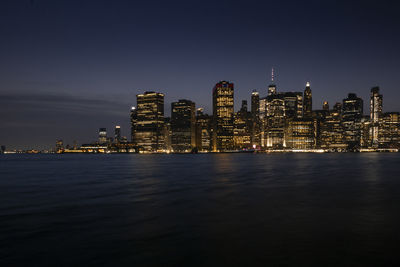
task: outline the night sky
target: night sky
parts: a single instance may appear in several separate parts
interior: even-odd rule
[[[115,125],[121,125],[123,134],[129,137],[129,109],[136,104],[136,94],[151,90],[165,93],[165,112],[169,116],[171,102],[180,99],[190,99],[208,112],[212,112],[212,88],[220,79],[235,83],[235,105],[238,110],[242,99],[249,100],[252,89],[257,89],[263,97],[269,84],[271,67],[275,68],[277,91],[302,91],[309,80],[313,91],[313,109],[320,109],[324,100],[328,100],[331,106],[352,91],[364,99],[364,113],[369,113],[368,101],[370,88],[379,84],[384,98],[384,111],[400,111],[400,8],[392,2],[378,1],[152,1],[107,1],[1,0],[0,8],[0,143],[9,149],[42,148],[54,147],[56,138],[71,144],[74,139],[83,144],[96,140],[98,127],[107,127],[110,136]]]

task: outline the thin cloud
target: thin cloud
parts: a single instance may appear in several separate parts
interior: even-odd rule
[[[11,93],[7,94],[0,94],[0,105],[3,112],[18,109],[26,110],[35,109],[35,111],[62,111],[78,113],[105,113],[119,115],[126,115],[127,110],[129,110],[129,103],[122,101],[117,101],[102,99],[91,99],[77,96],[62,94],[57,95],[55,94],[46,94],[42,93],[38,94],[15,94]]]

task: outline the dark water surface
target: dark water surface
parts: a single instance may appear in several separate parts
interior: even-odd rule
[[[400,262],[400,154],[230,154],[182,155],[0,155],[0,266],[154,266],[257,266],[393,266]]]

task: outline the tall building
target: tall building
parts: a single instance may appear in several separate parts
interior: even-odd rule
[[[227,81],[221,81],[214,86],[213,91],[213,134],[212,143],[213,151],[225,151],[234,149],[233,140],[234,108],[234,84]]]
[[[377,147],[379,143],[379,138],[378,134],[379,130],[379,121],[382,115],[382,106],[383,98],[381,94],[379,94],[379,87],[374,87],[371,89],[370,106],[370,119],[371,125],[370,130],[370,134],[372,141],[372,146]]]
[[[0,147],[0,154],[4,154],[6,150],[6,146],[2,145]]]
[[[321,147],[321,140],[322,142],[321,136],[322,136],[321,132],[323,128],[324,123],[328,120],[330,114],[329,110],[323,109],[319,109],[321,110],[313,110],[312,113],[312,119],[316,120],[315,121],[315,127],[317,139],[316,140],[316,147]],[[304,117],[307,118],[311,118],[309,117]]]
[[[342,119],[341,115],[342,113],[342,107],[341,103],[336,103],[333,109],[328,112],[324,119],[321,123],[319,131],[319,138],[318,143],[321,148],[330,150],[335,151],[343,151],[347,149],[347,145],[344,141]]]
[[[309,82],[307,82],[306,85],[306,87],[304,91],[303,109],[303,116],[307,118],[313,117],[312,116],[312,93]]]
[[[137,144],[135,137],[136,135],[137,117],[137,110],[135,106],[131,107],[130,115],[131,127],[131,141],[134,146],[138,145]]]
[[[196,120],[196,148],[197,148],[199,152],[207,152],[211,151],[211,147],[212,125],[212,118],[210,115],[204,114],[204,112],[203,108],[199,108],[197,109]]]
[[[98,136],[98,140],[99,144],[106,144],[107,142],[107,132],[106,128],[99,128]]]
[[[196,132],[195,125],[196,127],[195,107],[195,103],[189,100],[182,99],[177,102],[171,102],[171,145],[174,152],[191,152],[196,146],[195,134]]]
[[[260,100],[259,93],[255,90],[254,89],[251,95],[251,114],[252,118],[251,135],[251,143],[253,147],[258,147],[261,145],[260,140],[260,112]]]
[[[387,112],[382,114],[381,113],[379,131],[378,137],[379,135],[379,145],[384,148],[396,148],[400,149],[400,113],[398,112]]]
[[[253,117],[258,117],[259,113],[259,104],[260,98],[259,93],[255,90],[254,89],[251,95],[251,112]]]
[[[285,102],[283,92],[278,94],[272,95],[267,96],[266,101],[266,108],[264,120],[264,128],[263,126],[264,134],[264,146],[268,148],[283,148],[285,145],[284,133],[286,120],[285,109]]]
[[[316,139],[315,122],[312,118],[292,118],[287,121],[287,125],[285,131],[286,131],[285,136],[285,146],[292,149],[298,149],[302,150],[315,148],[316,143]]]
[[[247,105],[247,101],[243,99],[241,109],[237,112],[235,113],[234,120],[234,145],[235,149],[248,149],[252,147],[251,139],[252,135],[251,136],[252,120],[252,116],[251,112],[248,112]]]
[[[363,111],[363,100],[353,93],[349,93],[347,98],[343,99],[343,103],[342,107],[343,111],[342,116],[342,123],[344,131],[344,139],[348,146],[348,150],[356,150],[360,146],[361,136],[362,123]]]
[[[342,104],[343,113],[342,115],[344,120],[354,119],[358,118],[363,115],[363,100],[353,93],[349,93],[347,98],[343,99],[343,106]]]
[[[283,97],[285,105],[285,117],[290,118],[301,118],[303,113],[303,93],[301,92],[283,92]]]
[[[371,139],[372,139],[370,135],[372,133],[371,128],[371,123],[370,116],[362,116],[361,121],[361,129],[360,134],[361,132],[360,141],[360,147],[363,148],[370,148],[371,146]]]
[[[119,126],[115,126],[114,133],[114,139],[116,143],[120,143],[121,141],[121,127]]]
[[[261,148],[266,146],[266,128],[267,108],[267,97],[262,97],[264,98],[260,98],[259,103],[259,127],[260,131],[259,138]]]
[[[137,99],[136,124],[135,128],[134,139],[140,151],[147,152],[159,152],[164,150],[164,94],[150,91],[137,95]]]
[[[164,122],[163,132],[164,140],[164,148],[166,152],[170,152],[172,149],[172,137],[171,122],[171,118],[169,117],[165,117]]]

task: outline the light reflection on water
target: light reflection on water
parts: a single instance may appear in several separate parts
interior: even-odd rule
[[[191,155],[44,155],[34,156],[12,155],[0,158],[0,262],[2,266],[25,265],[53,265],[61,259],[68,265],[178,265],[324,265],[379,266],[397,261],[400,218],[398,211],[400,203],[399,154],[300,154],[213,154]]]

